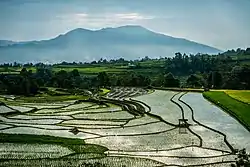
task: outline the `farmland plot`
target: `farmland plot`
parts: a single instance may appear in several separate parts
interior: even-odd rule
[[[44,158],[57,158],[72,153],[72,151],[65,147],[59,146],[61,145],[43,144],[22,144],[4,143],[0,143],[0,159],[25,159]]]
[[[14,112],[16,111],[12,109],[3,105],[0,105],[0,112],[1,114]]]
[[[190,133],[186,134],[181,138],[177,138],[178,133],[178,129],[170,129],[166,132],[164,132],[157,134],[147,134],[149,133],[140,134],[128,135],[130,134],[107,136],[109,137],[103,137],[91,139],[87,139],[86,141],[87,143],[96,144],[102,145],[107,147],[112,150],[122,150],[126,151],[143,150],[147,151],[154,150],[156,151],[162,149],[171,149],[176,147],[180,147],[189,146],[193,144],[197,144],[197,146],[199,142],[197,138]]]
[[[96,165],[117,166],[121,167],[128,166],[133,166],[138,167],[145,166],[185,166],[189,165],[202,166],[216,166],[220,167],[229,166],[234,162],[236,157],[233,153],[233,149],[248,147],[250,137],[249,133],[237,122],[218,108],[214,106],[204,99],[201,94],[166,91],[156,91],[150,94],[145,90],[137,88],[124,88],[116,87],[105,95],[103,102],[107,105],[100,105],[101,103],[84,102],[77,104],[73,102],[64,102],[52,104],[19,104],[23,106],[31,107],[34,106],[38,108],[32,112],[16,107],[12,109],[20,111],[13,115],[5,115],[9,110],[2,110],[0,118],[0,132],[6,134],[27,134],[46,135],[79,139],[92,146],[104,147],[109,149],[99,154],[95,148],[93,152],[88,153],[89,149],[80,148],[82,144],[76,147],[66,147],[52,142],[46,145],[42,144],[23,144],[17,143],[16,148],[13,143],[0,143],[0,150],[1,156],[4,161],[0,161],[0,166],[31,166],[35,164],[42,166],[79,166]],[[179,119],[187,119],[185,126],[180,128]],[[6,149],[1,151],[1,149],[6,145]],[[33,152],[28,151],[34,147]],[[132,98],[139,101],[129,100]]]
[[[0,124],[0,130],[4,130],[3,129],[14,127],[13,126],[4,124]]]
[[[139,126],[148,124],[152,124],[155,123],[160,122],[160,121],[153,118],[149,116],[145,116],[147,115],[143,116],[143,117],[131,120],[126,124],[123,126],[126,127]]]
[[[137,98],[136,99],[144,102],[150,105],[151,109],[151,113],[161,116],[163,119],[174,124],[178,124],[178,118],[179,120],[182,116],[181,115],[180,109],[173,103],[169,100],[177,93],[175,92],[169,92],[159,91],[155,91],[153,94],[141,96]]]
[[[215,106],[203,98],[201,94],[195,93],[189,93],[183,97],[184,102],[185,101],[193,107],[197,120],[198,120],[209,126],[221,131],[226,134],[230,143],[237,148],[241,149],[245,146],[250,152],[250,133],[236,120],[223,111],[219,108]]]
[[[96,118],[103,119],[109,119],[113,120],[122,119],[133,119],[134,117],[134,116],[125,111],[121,111],[115,112],[117,111],[112,111],[110,112],[99,113],[97,114],[93,113],[77,114],[73,116],[73,117],[77,119],[77,118],[84,119],[98,119]]]
[[[79,109],[88,108],[93,106],[97,106],[93,103],[81,103],[79,104],[71,105],[62,109],[67,110],[74,110],[77,109],[75,110]]]
[[[99,134],[103,136],[118,136],[135,135],[141,135],[145,134],[146,135],[152,133],[150,134],[158,133],[162,133],[165,131],[172,129],[173,127],[170,126],[164,123],[160,122],[157,122],[153,124],[147,124],[135,126],[125,126],[116,128],[102,129],[97,129],[85,130],[85,132],[93,132]]]
[[[17,115],[9,117],[9,118],[23,120],[29,120],[44,119],[56,119],[63,120],[67,120],[74,119],[70,116],[64,116],[56,115],[58,116],[44,115],[38,115],[30,114],[28,115]]]
[[[20,106],[11,106],[13,105],[9,106],[9,107],[22,113],[28,112],[32,110],[34,108]]]
[[[36,127],[15,127],[17,128],[12,128],[4,130],[2,130],[3,133],[16,134],[30,134],[43,135],[47,135],[60,137],[75,138],[85,139],[89,138],[98,137],[98,135],[89,134],[89,133],[80,132],[76,135],[75,136],[72,132],[71,134],[68,129],[62,129],[58,128],[59,130],[52,129],[46,130],[48,129],[40,129]]]
[[[54,119],[34,119],[30,120],[20,119],[7,118],[0,116],[0,120],[7,123],[18,123],[33,124],[43,124],[47,125],[46,124],[50,125],[59,123],[63,121],[64,120]]]
[[[71,120],[62,122],[63,124],[76,125],[74,126],[81,125],[115,125],[119,126],[125,124],[125,121],[117,121],[101,120],[79,120],[73,119],[75,120]]]

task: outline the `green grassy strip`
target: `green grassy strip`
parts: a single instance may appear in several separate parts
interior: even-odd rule
[[[101,88],[99,94],[99,96],[104,96],[112,90],[110,90],[105,88]]]
[[[248,104],[246,104],[232,98],[225,93],[224,92],[216,91],[212,91],[214,92],[208,91],[210,92],[204,92],[203,95],[204,97],[213,103],[220,107],[227,112],[232,116],[238,120],[244,127],[250,131],[250,105]]]
[[[61,96],[38,96],[28,97],[24,97],[24,96],[19,98],[18,101],[29,103],[37,103],[54,102],[58,101],[60,102],[70,100],[80,100],[89,98],[87,96],[77,95],[63,95]]]
[[[250,104],[250,91],[244,90],[246,91],[238,90],[229,90],[224,92],[226,93],[226,94],[235,99],[244,103],[249,104]]]
[[[77,145],[79,144],[83,144],[85,143],[84,140],[80,139],[74,139],[61,137],[57,137],[45,135],[39,135],[21,134],[8,134],[0,133],[0,142],[20,143],[26,143],[35,144],[33,143],[40,144],[67,144],[65,145],[73,144]]]
[[[77,153],[90,153],[101,154],[105,154],[103,153],[109,150],[105,147],[99,145],[91,144],[85,144],[80,146],[78,145],[68,145],[69,148],[73,150]]]
[[[58,96],[42,95],[38,95],[36,96],[28,96],[30,97],[21,96],[17,99],[12,101],[5,99],[7,98],[1,98],[0,96],[0,102],[4,103],[8,105],[19,105],[21,103],[46,103],[61,102],[71,100],[85,100],[89,98],[88,96],[80,95],[62,95]]]

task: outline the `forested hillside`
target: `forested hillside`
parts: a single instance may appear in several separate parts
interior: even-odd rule
[[[1,91],[12,94],[21,94],[28,95],[38,93],[40,88],[47,87],[54,87],[72,89],[94,89],[98,87],[121,86],[133,86],[144,87],[148,86],[163,87],[180,87],[203,88],[228,89],[250,89],[250,48],[245,49],[247,50],[240,49],[228,51],[222,54],[214,55],[203,54],[189,55],[178,53],[172,58],[151,59],[147,57],[139,60],[126,60],[122,59],[112,60],[101,59],[90,63],[84,62],[73,63],[63,62],[59,64],[45,64],[41,63],[33,64],[32,63],[24,64],[12,63],[14,64],[2,64],[1,67],[0,83]]]

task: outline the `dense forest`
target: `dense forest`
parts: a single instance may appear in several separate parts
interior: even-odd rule
[[[40,63],[34,64],[30,63],[24,64],[15,63],[11,64],[2,64],[0,67],[4,69],[19,67],[22,69],[19,74],[14,74],[0,73],[0,90],[6,93],[13,94],[28,95],[37,94],[39,90],[45,87],[54,87],[72,89],[95,89],[99,87],[122,86],[132,86],[145,87],[149,86],[160,87],[183,87],[202,88],[225,89],[250,89],[250,47],[245,50],[241,49],[234,50],[230,50],[221,54],[215,55],[199,54],[193,55],[189,55],[178,53],[177,52],[173,58],[168,58],[150,59],[148,56],[139,60],[125,60],[121,58],[116,60],[109,60],[103,59],[89,63],[76,62],[70,63],[64,62],[52,65]],[[101,66],[125,66],[123,75],[105,72],[100,72],[96,75],[91,76],[82,74],[77,69],[87,67],[97,68]],[[146,75],[136,71],[138,69],[142,70],[146,69],[150,72],[152,68],[157,68],[157,75]],[[53,71],[53,68],[58,66],[68,66],[73,67],[71,71],[62,70],[58,71]],[[185,82],[181,83],[179,79],[178,78],[185,76]],[[150,62],[149,66],[143,66],[143,62]],[[33,66],[34,71],[28,69]],[[161,61],[161,65],[156,63]],[[125,69],[131,69],[128,71]]]

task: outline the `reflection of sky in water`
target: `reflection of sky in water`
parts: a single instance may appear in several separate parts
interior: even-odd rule
[[[81,132],[76,135],[75,135],[71,132],[68,130],[49,130],[39,129],[31,127],[15,127],[17,128],[13,128],[1,131],[4,133],[17,134],[27,134],[44,135],[56,136],[60,137],[77,138],[84,139],[93,137],[97,137],[98,136],[86,133]]]
[[[157,90],[152,94],[136,97],[135,99],[142,101],[150,105],[151,109],[151,113],[161,116],[163,119],[169,122],[174,124],[178,124],[179,123],[178,120],[179,119],[182,117],[181,112],[178,106],[170,101],[171,97],[177,92],[165,91],[159,91]]]
[[[231,143],[235,146],[239,148],[246,147],[250,152],[250,133],[236,120],[223,111],[218,107],[217,107],[202,97],[202,94],[198,93],[189,93],[183,97],[182,100],[186,102],[193,108],[195,115],[194,115],[197,120],[204,124],[222,132],[226,134],[229,141]]]

